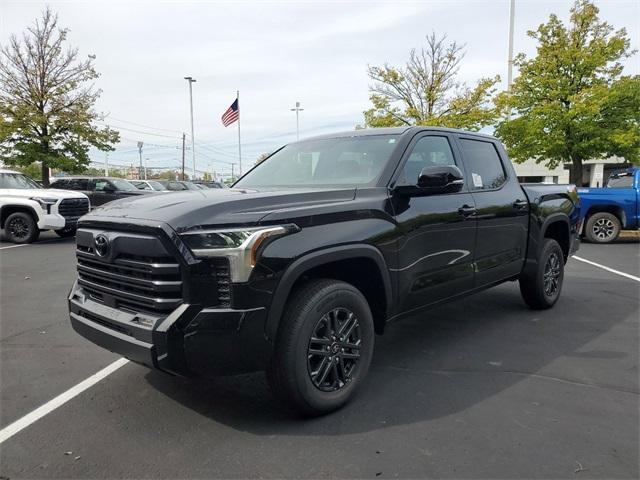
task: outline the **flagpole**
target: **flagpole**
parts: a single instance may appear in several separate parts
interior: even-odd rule
[[[239,175],[241,178],[242,174],[242,165],[241,144],[241,136],[240,115],[239,90],[238,89],[237,92],[237,96],[238,118],[238,144],[239,166]]]

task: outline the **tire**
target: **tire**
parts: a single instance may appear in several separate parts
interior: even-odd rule
[[[595,243],[610,243],[617,239],[621,230],[621,222],[616,215],[606,212],[599,212],[590,216],[586,223],[585,234],[589,241]]]
[[[65,238],[72,237],[76,235],[76,230],[78,230],[74,227],[69,227],[71,228],[61,229],[55,230],[55,233],[60,237]]]
[[[31,214],[23,212],[17,212],[8,216],[4,225],[5,236],[13,243],[21,244],[32,243],[38,239],[40,232],[35,220]]]
[[[293,410],[306,416],[317,416],[339,409],[349,401],[363,381],[368,371],[373,353],[375,336],[372,315],[368,304],[362,293],[350,284],[335,280],[322,279],[310,281],[294,292],[288,301],[280,324],[272,358],[266,375],[272,390],[279,399]],[[338,335],[332,340],[332,332],[338,333],[342,328],[346,338]]]
[[[557,301],[561,292],[564,275],[564,256],[561,248],[557,241],[550,239],[545,239],[538,263],[536,271],[521,275],[519,281],[521,294],[525,302],[530,308],[538,310],[551,308]]]

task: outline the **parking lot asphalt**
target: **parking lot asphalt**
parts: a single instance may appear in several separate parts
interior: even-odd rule
[[[371,371],[358,397],[340,412],[306,421],[289,415],[271,396],[262,373],[207,381],[190,381],[161,374],[130,363],[0,444],[0,476],[10,478],[159,478],[244,477],[367,478],[411,477],[488,478],[638,478],[639,426],[639,282],[573,259],[568,264],[562,298],[552,311],[529,311],[521,301],[516,283],[510,283],[389,326],[386,335],[378,337]],[[44,235],[38,244],[14,248],[0,241],[0,428],[5,427],[119,358],[74,334],[68,322],[65,299],[74,277],[74,242]],[[638,276],[640,243],[628,242],[610,245],[583,245],[578,256]]]

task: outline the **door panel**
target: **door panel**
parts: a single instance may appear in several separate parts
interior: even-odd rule
[[[473,252],[476,224],[473,214],[474,203],[472,195],[464,187],[460,193],[413,197],[394,195],[392,201],[397,221],[403,235],[399,243],[398,258],[398,268],[392,270],[397,276],[400,305],[399,312],[406,312],[445,299],[473,288]],[[413,141],[409,148],[398,176],[396,185],[415,184],[422,168],[432,165],[454,164],[462,167],[455,159],[449,136],[428,134],[419,137]]]
[[[520,273],[526,252],[529,218],[529,205],[526,197],[505,154],[500,146],[493,142],[463,137],[459,139],[467,174],[472,180],[469,187],[473,196],[477,212],[477,231],[475,249],[476,277],[476,286],[480,287],[512,277]]]

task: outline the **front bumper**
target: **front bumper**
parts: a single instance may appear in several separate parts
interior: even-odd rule
[[[113,308],[91,299],[76,282],[69,295],[68,301],[71,324],[75,331],[97,345],[144,365],[182,376],[211,377],[255,371],[265,369],[271,354],[271,344],[266,338],[264,332],[266,313],[264,308],[245,310],[202,308],[197,305],[182,304],[168,315],[161,317],[140,313],[134,313]]]
[[[40,230],[54,230],[63,229],[67,227],[67,223],[65,219],[62,215],[51,213],[53,214],[47,214],[46,212],[42,212],[39,216],[37,224]],[[77,219],[74,224],[77,223]]]

